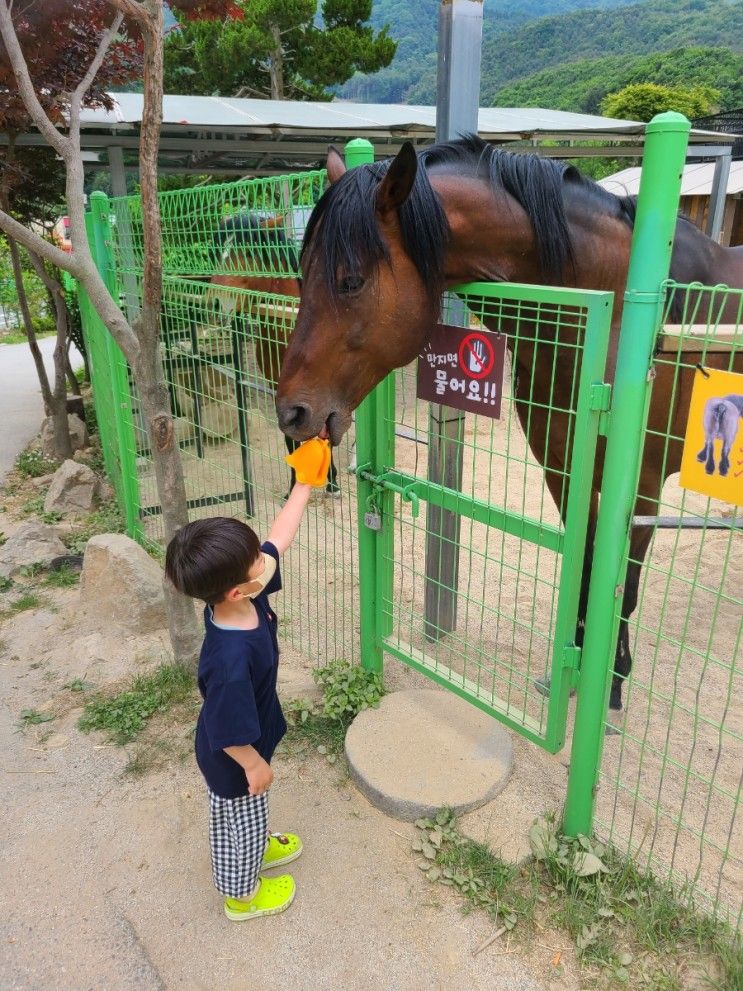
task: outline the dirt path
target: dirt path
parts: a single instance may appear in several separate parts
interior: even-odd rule
[[[340,773],[315,755],[306,761],[286,756],[277,761],[277,781],[272,793],[272,826],[300,831],[307,850],[295,867],[299,893],[292,909],[281,917],[239,925],[226,921],[211,883],[208,858],[206,805],[201,780],[190,757],[137,780],[123,774],[127,753],[76,730],[79,697],[63,687],[71,678],[84,677],[99,686],[157,662],[165,637],[123,641],[112,631],[97,631],[79,611],[77,589],[50,592],[48,608],[22,613],[0,625],[2,696],[0,727],[2,802],[0,881],[5,903],[0,924],[0,986],[4,989],[143,991],[158,989],[241,991],[257,987],[390,991],[448,991],[452,988],[522,991],[580,988],[566,938],[545,934],[530,955],[500,940],[475,957],[473,953],[493,930],[484,914],[463,915],[455,895],[423,879],[409,850],[412,827],[387,818],[370,806]],[[557,759],[518,753],[516,778],[498,801],[467,818],[466,829],[511,849],[531,819],[545,808],[545,790]],[[308,673],[290,651],[284,659],[285,694],[292,694]],[[25,708],[58,713],[53,721],[19,730],[19,713]],[[548,963],[560,949],[568,969],[558,978]],[[413,683],[411,673],[391,670],[391,681]],[[189,750],[188,727],[181,742]]]

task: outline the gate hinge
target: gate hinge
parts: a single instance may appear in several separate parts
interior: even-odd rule
[[[562,666],[567,669],[577,671],[580,669],[580,664],[582,653],[582,648],[572,644],[568,644],[563,647]]]
[[[598,433],[603,436],[607,436],[608,422],[608,417],[611,406],[611,384],[607,383],[594,383],[591,387],[589,397],[589,409],[600,413],[598,428]]]

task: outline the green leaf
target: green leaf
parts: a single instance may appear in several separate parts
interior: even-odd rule
[[[633,954],[629,951],[625,951],[619,955],[618,959],[619,963],[622,967],[627,967],[633,962],[634,958]]]
[[[573,862],[573,870],[575,874],[581,877],[591,876],[608,870],[602,861],[594,854],[580,851],[576,851]]]
[[[429,881],[436,881],[440,879],[441,875],[440,869],[436,867],[433,867],[428,871],[427,876]]]
[[[429,841],[432,845],[438,849],[441,847],[442,841],[442,835],[440,831],[434,830],[429,833]]]
[[[424,842],[422,846],[422,851],[424,856],[429,860],[434,860],[436,856],[436,850],[430,843]]]
[[[422,852],[423,846],[421,839],[415,838],[412,842],[411,847],[414,852]]]

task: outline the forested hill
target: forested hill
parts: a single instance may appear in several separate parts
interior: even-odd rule
[[[649,0],[643,3],[608,11],[569,14],[559,17],[547,17],[526,25],[510,36],[488,41],[483,48],[482,103],[488,106],[495,94],[505,83],[521,79],[539,70],[580,60],[614,55],[639,54],[670,50],[684,46],[726,47],[743,52],[743,0]]]
[[[602,2],[598,0],[522,0],[485,0],[486,25],[483,49],[481,104],[490,105],[504,88],[551,67],[562,67],[566,79],[570,78],[566,64],[607,57],[635,56],[693,46],[718,47],[743,51],[743,0],[648,0],[642,3]],[[398,54],[390,67],[371,77],[356,77],[347,83],[340,94],[345,98],[376,102],[434,103],[435,99],[436,41],[438,0],[374,0],[373,23],[389,22],[391,34],[398,40]],[[546,12],[552,15],[533,19],[535,14]],[[707,79],[708,84],[717,86],[717,79]]]
[[[720,92],[720,109],[733,109],[743,106],[743,54],[724,48],[689,47],[645,55],[619,55],[579,61],[546,69],[507,85],[495,93],[493,103],[498,106],[521,107],[541,107],[594,114],[601,112],[601,102],[605,96],[632,84],[650,81],[660,85],[692,87],[702,85],[712,86]]]
[[[438,24],[439,0],[373,0],[371,23],[376,30],[387,24],[398,45],[396,57],[390,67],[370,76],[359,74],[341,88],[339,95],[347,99],[357,99],[366,102],[405,102],[407,93],[420,82],[424,70],[435,72]],[[559,14],[597,8],[614,8],[630,4],[637,0],[484,0],[484,32],[486,38],[514,31],[528,21],[550,14]]]

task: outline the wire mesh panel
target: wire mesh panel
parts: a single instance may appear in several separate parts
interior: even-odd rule
[[[257,271],[264,275],[298,274],[298,251],[309,215],[325,188],[326,176],[324,169],[283,176],[204,186],[159,194],[162,230],[163,270],[170,275],[193,276],[227,274],[237,271]],[[122,278],[127,273],[139,278],[143,264],[143,230],[141,197],[131,196],[111,200],[112,224],[115,234],[115,265]]]
[[[387,410],[387,430],[395,435],[394,464],[369,479],[383,492],[394,493],[394,540],[381,541],[383,564],[390,576],[383,607],[384,649],[462,695],[552,751],[563,744],[568,693],[577,659],[575,644],[580,584],[600,409],[594,387],[601,389],[611,313],[611,294],[478,284],[462,288],[466,309],[450,298],[443,313],[445,324],[494,330],[506,335],[508,353],[500,419],[462,412],[454,430],[429,415],[429,403],[416,398],[415,368],[408,368],[396,376],[394,410]],[[441,595],[454,600],[449,622],[442,627]],[[457,524],[445,534],[437,527],[447,513]],[[457,488],[442,483],[445,475],[458,477]],[[459,465],[448,473],[446,459]]]
[[[682,880],[691,896],[739,926],[743,910],[743,824],[741,820],[741,784],[743,773],[743,507],[680,486],[678,474],[694,380],[714,369],[743,372],[743,292],[672,285],[665,323],[675,325],[662,336],[656,358],[653,409],[645,438],[645,458],[633,533],[646,533],[648,548],[640,578],[638,606],[629,621],[633,670],[625,688],[625,708],[616,735],[606,739],[598,800],[598,829],[662,875]],[[743,419],[738,417],[726,483],[743,494]],[[722,441],[718,436],[713,443],[714,472],[698,463],[700,475],[719,476]],[[661,464],[662,491],[653,491],[647,470]],[[642,564],[642,553],[635,550],[634,564]]]
[[[274,414],[274,387],[284,350],[295,319],[298,299],[166,276],[163,283],[162,328],[162,355],[181,453],[190,519],[227,514],[246,520],[263,538],[283,503],[290,484],[290,470],[283,460],[288,450]],[[318,666],[335,659],[355,660],[357,652],[357,630],[353,618],[359,610],[355,557],[356,507],[354,476],[347,471],[352,453],[349,440],[333,451],[333,472],[327,488],[314,495],[304,522],[286,558],[281,624],[282,642]],[[148,434],[135,407],[138,480],[144,542],[153,549],[162,548],[164,537]]]

